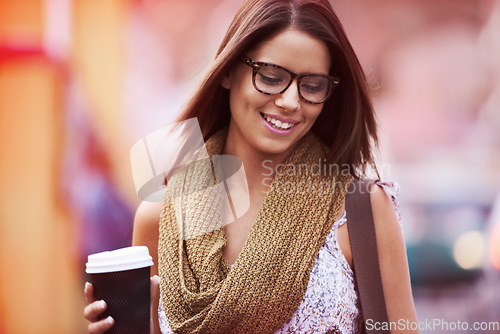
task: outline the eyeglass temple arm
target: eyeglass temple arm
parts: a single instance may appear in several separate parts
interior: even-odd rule
[[[251,59],[247,56],[242,56],[240,59],[240,61],[249,66],[253,68],[259,67],[258,66],[258,65],[254,63],[252,59]]]

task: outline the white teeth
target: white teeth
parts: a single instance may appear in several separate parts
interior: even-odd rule
[[[295,125],[297,123],[291,123],[283,122],[281,121],[264,114],[261,115],[274,127],[280,129],[285,130],[289,129]]]

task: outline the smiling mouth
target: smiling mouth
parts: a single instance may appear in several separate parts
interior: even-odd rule
[[[277,129],[282,130],[288,130],[292,128],[298,124],[298,121],[297,123],[285,122],[282,121],[269,116],[261,112],[260,114],[263,119],[271,126]]]

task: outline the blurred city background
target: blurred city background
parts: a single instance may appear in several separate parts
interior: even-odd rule
[[[87,324],[82,315],[83,305],[84,264],[89,253],[130,245],[134,209],[139,203],[130,171],[129,151],[135,141],[173,121],[214,55],[240,0],[0,0],[0,334],[85,333]],[[397,181],[401,185],[400,203],[419,321],[482,322],[482,330],[441,328],[434,333],[500,333],[487,325],[500,319],[500,0],[331,0],[365,69],[372,89],[381,131],[381,159],[385,179]]]

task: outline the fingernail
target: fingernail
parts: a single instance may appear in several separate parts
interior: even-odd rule
[[[98,307],[101,309],[104,309],[106,305],[105,301],[104,300],[100,300],[98,303]]]
[[[114,319],[110,316],[108,316],[105,320],[106,324],[112,324],[114,323]]]
[[[89,282],[85,282],[85,285],[84,290],[87,291],[88,290]]]

